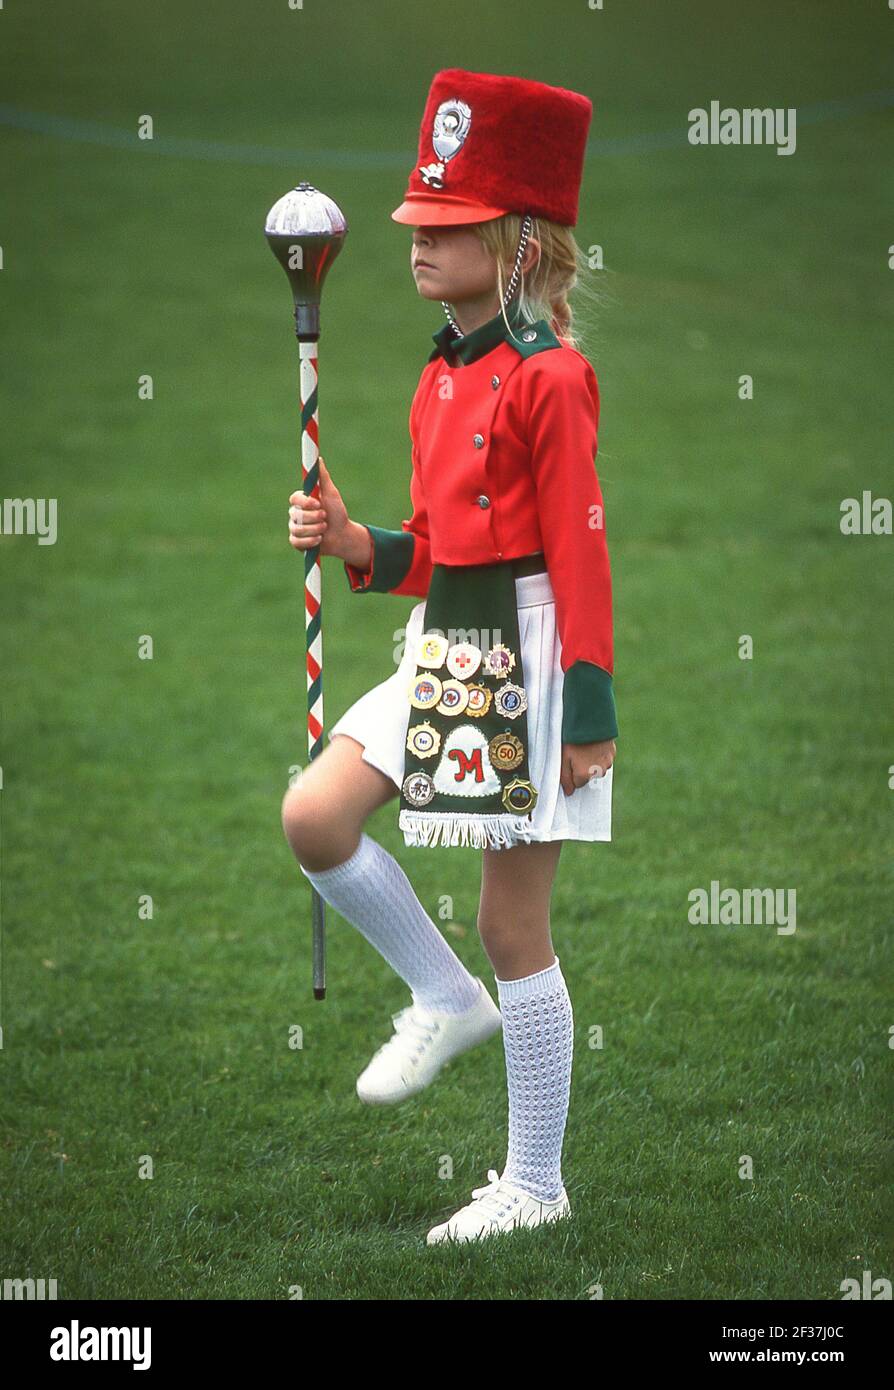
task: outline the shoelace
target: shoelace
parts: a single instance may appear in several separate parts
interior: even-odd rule
[[[395,1034],[379,1051],[380,1053],[400,1041],[404,1041],[402,1035],[415,1033],[421,1042],[433,1041],[434,1032],[439,1030],[439,1025],[430,1016],[410,1005],[392,1016]],[[411,1055],[416,1056],[421,1055],[424,1047],[418,1046],[411,1049]]]
[[[508,1184],[504,1184],[500,1175],[494,1170],[488,1170],[489,1183],[485,1186],[472,1190],[472,1195],[484,1212],[494,1221],[521,1201],[519,1196]]]

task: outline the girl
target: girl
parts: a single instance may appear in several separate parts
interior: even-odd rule
[[[573,1052],[573,1010],[550,934],[549,901],[563,839],[608,841],[616,727],[612,689],[611,588],[600,491],[594,465],[599,404],[595,374],[574,343],[567,293],[586,264],[573,236],[591,103],[578,94],[526,80],[450,69],[435,75],[422,120],[418,163],[394,220],[412,226],[411,269],[421,297],[442,302],[446,315],[410,408],[413,516],[397,532],[354,522],[321,459],[319,496],[291,495],[290,544],[342,558],[351,590],[420,596],[410,616],[400,669],[357,701],[331,729],[329,745],[285,796],[282,824],[302,871],[327,902],[363,933],[410,988],[413,1003],[394,1016],[395,1032],[358,1079],[357,1094],[367,1103],[396,1103],[423,1090],[448,1061],[502,1029],[510,1100],[507,1164],[456,1213],[428,1233],[428,1242],[472,1240],[570,1215],[561,1167]],[[483,853],[478,929],[496,978],[499,1011],[481,978],[471,975],[428,916],[396,859],[363,831],[368,816],[399,793],[399,823],[408,845],[476,845]]]

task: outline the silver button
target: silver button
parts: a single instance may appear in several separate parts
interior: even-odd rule
[[[521,334],[522,340],[527,343],[535,341],[537,335],[535,330],[528,330]]]
[[[499,387],[500,383],[500,377],[497,375],[493,375],[491,382],[492,387],[495,391]]]
[[[487,508],[491,505],[489,497],[483,494],[478,496],[477,503],[482,509]]]
[[[475,448],[479,449],[484,446],[484,437],[480,433],[476,433],[473,438],[473,443]]]

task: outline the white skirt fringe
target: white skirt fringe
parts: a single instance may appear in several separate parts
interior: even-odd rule
[[[547,572],[515,578],[520,639],[527,697],[528,752],[529,774],[539,797],[530,818],[524,818],[527,842],[546,842],[558,840],[611,841],[612,770],[566,796],[560,784],[563,674],[553,591]],[[402,783],[407,730],[411,709],[406,692],[416,668],[413,658],[416,640],[423,630],[425,600],[419,600],[409,615],[403,659],[395,673],[362,696],[336,721],[328,735],[330,740],[341,733],[352,737],[363,746],[362,758],[390,778],[399,790]],[[407,846],[463,845],[484,846],[485,832],[469,835],[469,826],[457,815],[446,839],[444,823],[404,825],[402,811],[399,819]]]

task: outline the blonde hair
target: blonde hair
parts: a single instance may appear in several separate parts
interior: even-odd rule
[[[581,349],[581,336],[576,330],[576,316],[567,296],[575,289],[595,305],[601,299],[592,282],[589,262],[576,240],[572,228],[540,218],[532,218],[531,238],[540,244],[540,256],[528,272],[520,271],[517,301],[520,315],[528,324],[544,319],[556,335],[573,347]],[[475,230],[485,247],[496,259],[497,289],[501,303],[501,312],[508,329],[509,325],[503,298],[515,262],[523,219],[520,214],[508,213],[498,218],[475,224]]]

